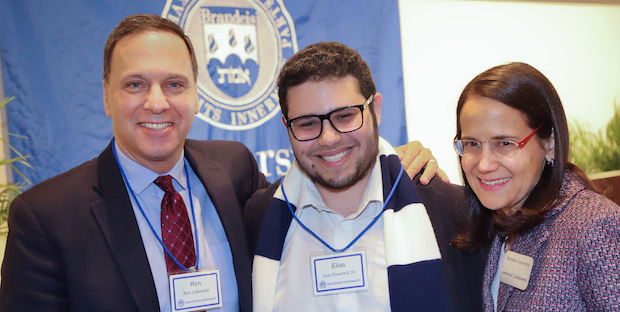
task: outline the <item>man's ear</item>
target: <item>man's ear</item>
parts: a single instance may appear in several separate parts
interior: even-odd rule
[[[381,113],[382,95],[378,92],[374,94],[372,108],[374,110],[377,122],[377,125],[380,125],[381,121]]]
[[[103,82],[103,102],[106,116],[109,117],[111,117],[111,113],[108,101],[108,97],[107,93],[108,89],[108,86],[106,82]]]
[[[200,105],[199,102],[199,98],[197,86],[195,86],[195,95],[196,99],[195,104],[195,110],[194,115],[198,114],[199,112]]]
[[[286,120],[284,116],[282,116],[281,119],[283,125],[288,128],[288,126]]]

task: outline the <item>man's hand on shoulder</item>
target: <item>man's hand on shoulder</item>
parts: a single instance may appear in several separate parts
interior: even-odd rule
[[[413,141],[403,145],[395,148],[395,149],[409,176],[412,178],[424,168],[424,172],[420,178],[420,182],[425,185],[429,183],[432,178],[437,174],[444,182],[449,183],[449,179],[446,173],[440,169],[435,158],[429,148],[425,148],[419,141]]]

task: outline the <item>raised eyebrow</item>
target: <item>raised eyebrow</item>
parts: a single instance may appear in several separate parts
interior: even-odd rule
[[[135,79],[146,80],[151,80],[151,76],[147,73],[137,72],[139,73],[132,73],[128,74],[120,80],[124,81]],[[163,81],[176,80],[176,79],[184,81],[189,81],[189,79],[187,76],[180,74],[171,74],[165,77],[164,77]]]
[[[464,136],[466,137],[462,137],[458,140],[463,140],[476,141],[480,142],[479,140],[473,137]]]
[[[322,114],[310,114],[298,116],[299,117],[290,118],[290,120],[306,117],[318,117],[327,115],[332,113],[346,108],[349,108],[360,105],[358,104],[354,105],[345,106],[337,108],[336,108],[326,113]]]
[[[468,136],[459,138],[462,140],[468,140],[480,142],[493,141],[502,140],[515,141],[515,142],[519,140],[519,138],[514,136],[504,135],[499,135],[492,137],[488,140],[481,140],[477,138],[473,137],[468,137]]]
[[[131,73],[133,74],[129,74],[123,77],[121,80],[122,83],[127,83],[128,81],[137,79],[140,80],[147,80],[147,76],[141,73]]]
[[[358,111],[356,105],[352,106],[348,106],[337,109],[331,112],[341,112],[339,113],[346,111],[356,112]]]
[[[167,77],[161,82],[163,86],[164,85],[168,85],[171,83],[178,83],[182,88],[186,89],[191,87],[192,85],[190,79],[184,75],[172,75]]]
[[[166,77],[165,81],[172,80],[176,80],[189,81],[189,78],[187,76],[179,74],[173,74]]]
[[[294,120],[304,118],[308,118],[317,117],[320,115],[301,115],[303,116],[293,117],[295,118],[290,118],[290,120]]]
[[[515,141],[513,142],[519,141],[519,138],[514,136],[502,135],[498,135],[500,136],[495,136],[491,138],[491,140],[498,141],[502,140],[511,141]]]

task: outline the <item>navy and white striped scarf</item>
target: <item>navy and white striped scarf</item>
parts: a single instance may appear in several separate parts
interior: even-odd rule
[[[432,226],[424,205],[413,183],[405,175],[399,184],[383,215],[384,235],[391,311],[452,311],[448,286],[439,249]],[[282,194],[282,186],[280,186],[274,195],[262,224],[254,259],[253,278],[253,292],[254,312],[273,311],[274,301],[281,257],[286,236],[293,219]],[[397,155],[380,155],[384,200],[389,193],[399,173],[401,165]],[[299,189],[302,177],[296,163],[287,174],[284,184],[287,189]],[[287,193],[293,209],[296,209],[297,195]],[[393,151],[388,143],[388,147],[380,150]]]

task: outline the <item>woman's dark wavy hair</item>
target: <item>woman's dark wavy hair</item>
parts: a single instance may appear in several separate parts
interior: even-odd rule
[[[521,208],[510,216],[501,211],[494,211],[484,208],[465,179],[465,188],[470,206],[463,224],[452,241],[453,245],[461,249],[472,250],[488,246],[495,235],[505,238],[527,232],[542,222],[546,214],[560,196],[560,190],[565,170],[571,171],[591,188],[595,189],[583,171],[568,161],[569,147],[569,135],[566,117],[561,101],[553,85],[543,74],[533,67],[525,63],[515,62],[490,68],[477,76],[466,85],[459,99],[457,107],[457,127],[456,140],[461,138],[460,114],[465,103],[471,96],[479,96],[496,100],[521,112],[525,115],[528,126],[532,129],[542,126],[535,135],[542,139],[548,139],[553,135],[555,142],[554,163],[546,163],[540,178]]]

